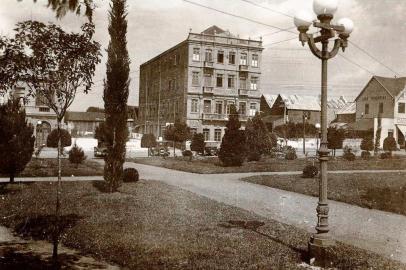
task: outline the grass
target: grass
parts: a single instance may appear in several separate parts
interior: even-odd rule
[[[369,173],[360,173],[356,174],[329,174],[328,183],[328,195],[329,199],[356,205],[363,207],[386,211],[404,215],[406,215],[406,173],[381,173],[377,174]],[[302,178],[301,175],[279,175],[277,176],[255,176],[243,179],[246,181],[271,187],[285,190],[308,195],[318,197],[318,192],[319,178]]]
[[[306,164],[313,164],[314,161],[303,159],[289,160],[264,157],[259,162],[245,162],[241,167],[223,167],[217,157],[201,157],[195,158],[190,162],[188,158],[182,157],[178,157],[174,158],[168,157],[164,159],[160,157],[150,157],[148,158],[143,158],[129,159],[129,161],[142,164],[195,173],[204,174],[227,173],[258,172],[269,172],[292,171],[302,171]],[[329,162],[329,170],[366,170],[370,169],[381,170],[387,170],[406,169],[406,157],[399,157],[391,159],[376,159],[364,160],[359,158],[354,161],[348,161],[340,157],[335,158],[331,158]],[[317,166],[318,161],[314,162]]]
[[[63,243],[84,253],[131,269],[297,269],[306,255],[307,240],[311,237],[307,232],[284,224],[262,218],[252,213],[198,196],[192,193],[154,181],[139,181],[141,182],[122,185],[119,192],[111,194],[101,193],[92,182],[63,182],[63,218],[65,230],[62,236]],[[19,234],[38,239],[48,239],[50,223],[45,221],[51,219],[55,197],[55,183],[33,183],[31,184],[8,185],[3,189],[0,212],[2,224],[12,228]],[[341,244],[338,244],[334,249],[329,251],[338,269],[406,269],[405,265],[366,251]]]
[[[23,172],[21,172],[17,177],[40,177],[57,176],[58,168],[57,159],[53,158],[33,158],[27,165]],[[103,165],[97,162],[89,160],[85,160],[81,165],[80,163],[76,169],[76,164],[71,164],[68,159],[61,159],[62,169],[62,176],[92,176],[103,175]],[[8,177],[8,175],[1,175],[4,177]]]

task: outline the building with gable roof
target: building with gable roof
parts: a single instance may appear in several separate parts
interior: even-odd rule
[[[406,77],[396,78],[390,78],[377,76],[373,76],[357,97],[355,100],[356,104],[356,121],[353,125],[354,130],[359,130],[372,131],[375,137],[380,130],[380,146],[382,147],[384,139],[389,136],[394,136],[400,146],[404,146],[405,142],[406,128],[406,113],[405,109],[406,99]]]
[[[242,39],[216,26],[213,26],[200,33],[190,32],[184,41],[146,62],[140,66],[139,101],[140,133],[152,133],[157,137],[163,136],[166,125],[174,123],[176,119],[187,123],[193,133],[203,133],[206,141],[213,141],[220,142],[225,132],[225,126],[228,120],[228,115],[231,105],[235,105],[239,111],[243,126],[249,117],[254,115],[259,110],[261,82],[261,68],[262,40]]]

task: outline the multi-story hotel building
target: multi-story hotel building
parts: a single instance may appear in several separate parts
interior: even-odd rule
[[[262,41],[238,38],[216,26],[212,26],[199,34],[190,32],[186,40],[141,65],[140,70],[139,103],[139,119],[142,133],[152,133],[159,137],[163,136],[165,128],[169,123],[174,123],[175,119],[186,122],[193,132],[203,133],[206,141],[220,141],[224,134],[230,108],[233,103],[239,110],[242,124],[259,109],[260,101],[261,63]]]

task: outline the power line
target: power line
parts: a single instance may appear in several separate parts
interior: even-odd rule
[[[295,17],[291,15],[283,12],[266,7],[263,6],[251,1],[247,0],[240,0],[242,1],[258,7],[265,9],[278,14],[292,18],[293,18]]]
[[[265,26],[269,27],[283,31],[288,32],[295,34],[297,34],[294,32],[289,30],[292,28],[283,28],[265,23],[252,19],[242,16],[231,13],[214,8],[207,6],[191,1],[187,0],[182,0],[185,2],[201,7],[211,10],[230,16],[248,21],[254,23]]]
[[[365,54],[383,66],[392,72],[396,75],[397,75],[401,76],[400,75],[398,72],[394,71],[394,70],[383,63],[375,57],[369,53],[364,49],[359,46],[350,40],[349,39],[349,43],[350,43],[354,46],[360,50]]]
[[[375,74],[366,68],[365,68],[359,64],[355,62],[352,60],[351,60],[342,54],[341,53],[339,54],[338,55],[350,63],[366,71],[372,75],[376,75]]]

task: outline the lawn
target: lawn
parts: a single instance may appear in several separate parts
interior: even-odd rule
[[[129,159],[128,161],[142,164],[195,173],[203,174],[226,173],[259,172],[299,171],[302,171],[306,164],[313,164],[318,165],[318,161],[314,159],[299,159],[293,160],[279,159],[267,157],[263,157],[259,162],[245,162],[241,167],[223,167],[217,157],[199,157],[195,158],[191,161],[185,157],[169,157],[165,158],[157,157],[150,157],[148,158],[143,158]],[[376,159],[364,160],[359,158],[354,161],[348,161],[340,157],[335,158],[331,158],[329,162],[329,170],[365,170],[369,169],[382,170],[397,170],[406,168],[406,157],[398,157],[391,159]]]
[[[16,176],[21,177],[40,177],[57,176],[58,170],[58,166],[57,159],[51,158],[33,158],[27,165],[23,172]],[[76,164],[71,164],[68,159],[61,159],[62,167],[62,176],[92,176],[103,175],[103,165],[97,162],[89,160],[85,160],[81,165],[80,163],[76,169]],[[8,177],[8,175],[0,175],[4,177]]]
[[[307,241],[310,236],[307,232],[284,224],[262,218],[252,213],[198,196],[192,193],[154,181],[142,181],[123,185],[118,193],[110,194],[101,193],[96,187],[96,182],[63,182],[63,219],[66,230],[63,234],[63,244],[79,250],[96,258],[105,260],[130,269],[303,269],[298,266],[306,256]],[[52,213],[55,197],[55,183],[32,183],[30,184],[9,185],[2,189],[2,195],[0,211],[2,224],[12,228],[21,235],[38,239],[45,239],[49,233],[49,220]],[[329,251],[338,269],[406,269],[405,265],[366,251],[341,244]]]
[[[406,173],[380,173],[378,174],[368,173],[356,174],[329,174],[328,183],[328,195],[329,199],[357,205],[362,207],[376,209],[406,215]],[[301,175],[280,175],[276,176],[253,176],[242,180],[271,187],[308,195],[318,197],[318,188],[319,178],[302,178]]]

